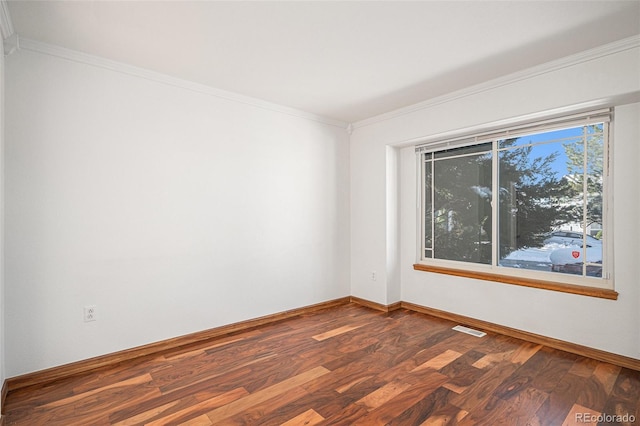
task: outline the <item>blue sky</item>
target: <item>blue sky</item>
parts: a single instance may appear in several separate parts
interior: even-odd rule
[[[544,157],[549,155],[554,152],[560,153],[553,164],[552,168],[555,172],[557,177],[560,178],[567,174],[567,163],[568,159],[563,148],[563,143],[571,142],[582,143],[583,127],[575,127],[573,128],[565,129],[530,135],[525,136],[518,138],[514,146],[520,146],[532,143],[554,140],[562,140],[558,142],[543,144],[534,146],[532,153],[534,157]]]

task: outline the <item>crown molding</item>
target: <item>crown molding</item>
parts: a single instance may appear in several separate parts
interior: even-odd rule
[[[168,85],[260,108],[341,128],[351,132],[359,128],[399,117],[442,104],[515,83],[548,73],[628,50],[640,47],[640,35],[621,40],[518,72],[408,106],[352,123],[317,115],[293,108],[178,78],[146,69],[57,46],[22,38],[16,43],[19,49],[45,54],[130,75]],[[10,31],[9,38],[13,33],[13,27],[5,0],[0,0],[0,25],[3,36]]]
[[[0,0],[0,32],[3,39],[7,39],[14,34],[14,30],[10,14],[6,0]]]
[[[15,32],[9,37],[4,39],[3,42],[3,48],[4,56],[9,56],[14,53],[19,49],[19,41],[18,36]]]
[[[569,67],[628,50],[640,47],[640,34],[569,56],[549,62],[524,70],[491,80],[421,102],[362,120],[352,123],[352,129],[356,129],[409,114],[473,95],[488,91]]]
[[[24,50],[52,56],[75,62],[97,67],[149,80],[155,82],[231,101],[316,122],[341,128],[346,130],[349,124],[339,120],[317,115],[293,108],[224,90],[182,79],[146,69],[73,50],[19,37],[19,50]]]

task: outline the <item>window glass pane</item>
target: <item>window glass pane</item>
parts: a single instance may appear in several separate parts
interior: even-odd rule
[[[586,171],[587,186],[586,203],[586,221],[585,225],[586,233],[586,260],[587,264],[586,275],[601,277],[602,273],[603,247],[603,241],[605,237],[603,233],[603,188],[604,166],[604,126],[602,124],[594,126],[587,126],[586,139],[587,156]]]
[[[567,179],[567,165],[562,142],[521,147],[502,151],[499,154],[499,242],[499,266],[536,270],[549,271],[551,267],[549,256],[555,247],[544,243],[550,232],[568,222],[576,200]],[[517,139],[503,142],[503,147],[517,146]]]
[[[585,126],[583,140],[574,144],[564,144],[568,159],[568,176],[574,196],[571,222],[565,225],[576,231],[562,240],[564,246],[555,250],[550,256],[553,271],[562,273],[602,277],[603,242],[602,223],[604,144],[604,128],[602,124]]]
[[[603,192],[604,160],[604,146],[603,125],[596,126],[587,126],[586,142],[587,156],[586,154],[587,204],[587,232],[591,235],[595,236],[598,230],[602,229],[603,200],[602,196]]]
[[[491,234],[492,215],[491,210],[491,188],[492,176],[491,153],[449,158],[434,161],[433,165],[434,183],[433,217],[434,229],[434,258],[487,264],[491,264]]]
[[[566,129],[566,134],[554,132],[555,142],[522,147],[518,140],[502,141],[502,148],[516,148],[499,151],[499,184],[500,188],[499,207],[499,266],[582,275],[602,276],[602,242],[590,235],[597,233],[602,223],[602,173],[604,142],[601,131],[589,132],[580,127],[583,137],[575,139],[576,129]],[[585,269],[583,265],[585,257],[590,265]],[[585,169],[587,182],[587,191],[585,196]],[[585,157],[585,139],[588,153]]]

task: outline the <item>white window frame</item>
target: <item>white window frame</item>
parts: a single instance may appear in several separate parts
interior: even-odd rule
[[[420,144],[415,146],[417,166],[417,252],[415,269],[501,282],[562,291],[563,285],[567,288],[580,287],[614,291],[613,268],[614,264],[613,247],[612,199],[610,154],[613,113],[613,109],[601,109],[594,111],[574,114],[542,120],[530,121],[500,129],[449,139]],[[503,267],[498,266],[498,257],[495,244],[499,241],[497,191],[493,191],[492,208],[492,260],[490,265],[452,260],[425,258],[425,219],[424,211],[425,171],[423,154],[453,148],[492,142],[493,169],[492,174],[492,188],[498,187],[498,145],[497,140],[524,136],[548,131],[587,125],[604,122],[603,201],[602,225],[605,237],[603,244],[602,278],[568,274]],[[605,298],[617,298],[617,292],[614,297],[610,294]],[[587,294],[579,291],[568,291],[583,294]],[[586,239],[585,230],[582,237]]]

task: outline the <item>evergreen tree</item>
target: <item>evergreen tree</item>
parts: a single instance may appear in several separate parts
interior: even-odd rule
[[[573,207],[566,203],[567,196],[571,191],[571,186],[566,177],[558,178],[552,167],[558,156],[557,151],[543,157],[532,157],[532,146],[530,146],[501,151],[499,165],[500,199],[499,218],[500,230],[500,258],[504,257],[513,251],[524,248],[542,246],[545,236],[555,228],[571,220]],[[503,146],[514,146],[516,139],[504,141]]]
[[[453,158],[435,162],[434,169],[434,244],[436,258],[483,263],[491,263],[491,210],[490,201],[491,173],[491,155],[485,152],[491,149],[490,143],[488,146],[468,147],[449,151],[448,154],[454,155],[467,154],[483,149],[483,153]]]
[[[491,143],[451,150],[438,155],[466,155],[434,162],[433,170],[434,188],[433,206],[434,216],[434,258],[490,264],[492,255],[492,207],[492,170]],[[543,157],[532,157],[532,147],[515,147],[516,138],[501,142],[501,147],[514,147],[500,152],[499,165],[499,253],[501,258],[520,248],[541,246],[545,235],[556,227],[571,220],[572,207],[566,205],[565,200],[572,190],[570,182],[565,178],[557,178],[551,164],[557,159],[557,152]],[[430,247],[431,199],[427,196],[426,238]],[[431,191],[431,170],[428,169],[426,187],[429,196]]]

